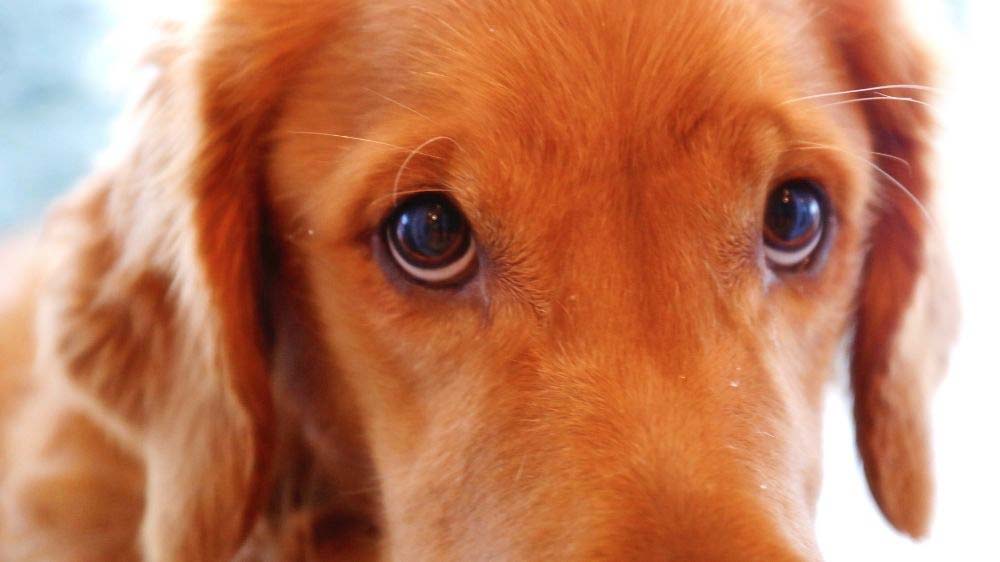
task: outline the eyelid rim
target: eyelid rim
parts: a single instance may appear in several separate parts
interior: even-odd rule
[[[388,249],[393,261],[405,274],[418,282],[434,286],[444,286],[452,284],[466,277],[466,273],[472,265],[477,256],[477,250],[475,240],[471,237],[465,251],[459,259],[439,269],[416,267],[400,255],[396,246],[391,240],[387,240]]]
[[[806,246],[793,252],[784,252],[776,249],[765,242],[764,245],[765,259],[771,264],[773,269],[795,269],[807,263],[817,250],[824,236],[825,228],[821,228]],[[775,258],[775,254],[780,255],[781,259]]]

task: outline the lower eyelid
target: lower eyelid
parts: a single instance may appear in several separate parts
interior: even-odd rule
[[[823,238],[822,230],[810,243],[801,249],[794,252],[784,252],[768,247],[765,243],[764,250],[768,261],[780,267],[794,267],[806,261],[818,248]]]
[[[448,266],[438,269],[422,269],[409,264],[398,252],[392,243],[387,244],[391,256],[395,262],[404,272],[420,281],[430,283],[446,283],[453,279],[461,278],[463,273],[469,269],[476,258],[476,242],[472,240],[463,256]]]

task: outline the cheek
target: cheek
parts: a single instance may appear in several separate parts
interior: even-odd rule
[[[819,442],[821,437],[820,424],[826,386],[838,365],[837,354],[843,352],[843,342],[850,323],[851,298],[849,294],[833,293],[821,297],[796,294],[772,295],[769,305],[769,313],[758,324],[757,347],[767,369],[786,397],[793,419],[799,420],[789,432],[797,436],[798,447],[803,453],[800,458],[807,464],[806,474],[818,474]]]
[[[853,212],[838,220],[831,230],[831,240],[823,261],[815,270],[792,275],[775,277],[761,302],[760,318],[754,323],[765,327],[766,339],[764,349],[779,356],[776,360],[794,365],[794,370],[807,380],[818,378],[824,380],[831,369],[833,358],[851,327],[855,305],[854,299],[858,288],[863,264],[864,249],[863,238],[859,232],[857,214]]]
[[[454,302],[419,288],[400,290],[373,260],[370,252],[359,244],[355,247],[336,247],[321,253],[315,252],[307,259],[313,303],[321,320],[324,340],[346,384],[351,387],[365,416],[377,431],[385,430],[385,440],[378,436],[372,440],[378,443],[414,443],[426,425],[429,412],[448,411],[449,393],[460,387],[463,392],[471,393],[476,382],[468,373],[482,372],[479,346],[487,343],[483,337],[484,322],[480,309],[472,302]]]

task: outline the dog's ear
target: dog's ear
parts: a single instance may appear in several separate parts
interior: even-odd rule
[[[931,394],[944,371],[957,324],[956,292],[939,231],[932,217],[934,186],[932,150],[933,118],[928,85],[933,77],[933,62],[915,40],[896,1],[833,0],[825,17],[831,22],[831,36],[845,61],[855,89],[884,88],[856,93],[859,108],[864,112],[877,164],[885,173],[872,171],[878,190],[872,214],[868,253],[859,296],[851,370],[857,441],[869,486],[884,515],[897,529],[917,538],[929,530],[933,498],[932,460],[928,417]]]
[[[330,30],[339,12],[326,2],[299,3],[256,0],[217,1],[215,12],[191,27],[174,27],[149,58],[157,73],[143,99],[127,118],[132,135],[121,144],[115,160],[52,213],[46,235],[47,283],[40,298],[39,368],[65,378],[80,391],[92,415],[136,452],[146,467],[145,507],[141,541],[145,558],[152,560],[227,560],[240,545],[267,495],[274,423],[268,367],[268,344],[262,187],[269,121],[306,53]]]

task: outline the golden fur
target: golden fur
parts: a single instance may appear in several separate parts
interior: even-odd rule
[[[118,158],[54,208],[41,234],[3,255],[6,286],[0,287],[1,559],[6,560],[626,560],[816,560],[819,556],[812,528],[819,475],[821,394],[837,354],[849,340],[859,448],[875,499],[897,529],[918,537],[928,531],[932,493],[927,405],[946,358],[955,321],[950,278],[925,210],[932,201],[928,62],[890,0],[483,1],[217,0],[204,20],[173,28],[149,56],[159,75],[129,119],[136,129]],[[441,292],[410,285],[393,273],[377,241],[379,224],[402,194],[446,188],[469,217],[485,257],[478,277],[461,290]],[[799,174],[822,180],[836,206],[835,237],[821,269],[779,278],[763,271],[759,246],[764,197],[775,182]]]

